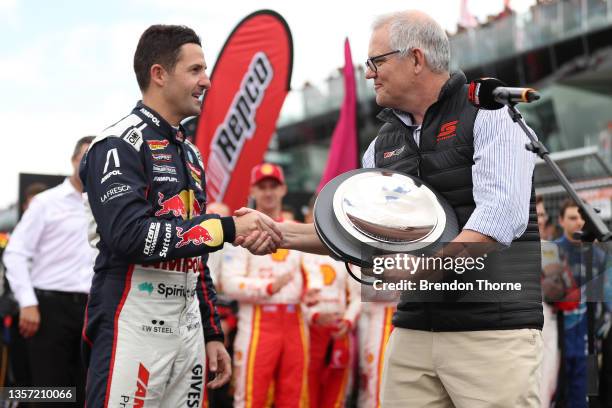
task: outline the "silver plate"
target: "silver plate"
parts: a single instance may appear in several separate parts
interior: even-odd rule
[[[413,179],[402,174],[380,170],[373,170],[352,176],[339,185],[333,197],[333,211],[341,227],[353,237],[361,242],[366,242],[379,249],[390,251],[412,251],[427,247],[438,239],[444,231],[446,223],[446,214],[434,192],[424,185],[417,185]]]

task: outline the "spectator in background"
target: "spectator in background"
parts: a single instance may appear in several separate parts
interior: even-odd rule
[[[560,379],[560,393],[568,408],[587,407],[587,332],[586,301],[578,296],[576,298],[570,297],[569,301],[558,302],[557,307],[563,311],[563,331],[559,333],[563,336],[561,355],[562,365]],[[570,293],[573,288],[575,293],[579,293],[580,288],[587,283],[585,270],[587,246],[574,237],[574,233],[581,231],[584,225],[584,221],[575,202],[568,198],[562,204],[560,208],[559,223],[563,230],[563,236],[555,241],[558,246],[561,258],[565,261],[571,272],[571,285],[567,285]],[[605,266],[605,255],[594,247],[593,258],[593,276],[603,273]]]
[[[308,334],[301,306],[307,284],[301,269],[303,254],[293,250],[279,249],[274,253],[263,256],[255,256],[240,247],[227,247],[223,257],[222,285],[226,295],[239,301],[238,330],[234,345],[235,407],[262,407],[272,400],[275,407],[304,407],[308,396],[307,374],[308,370]],[[288,190],[281,167],[268,163],[264,163],[253,168],[251,174],[251,195],[255,201],[257,210],[276,220],[281,220],[282,200]],[[272,396],[269,391],[274,383]]]
[[[93,135],[79,139],[72,155],[73,174],[61,184],[34,197],[12,235],[4,255],[4,261],[7,268],[7,278],[20,308],[19,331],[26,338],[33,386],[76,387],[78,406],[83,404],[85,374],[80,356],[80,342],[85,307],[93,271],[94,252],[87,242],[87,220],[82,199],[82,185],[78,175],[79,162],[93,140]]]
[[[363,302],[359,319],[359,389],[357,407],[362,408],[380,407],[380,398],[383,364],[389,338],[393,330],[392,317],[396,310],[397,299],[375,299],[378,293],[369,286],[362,285],[362,298],[367,298],[369,301]]]
[[[555,283],[559,281],[559,276],[562,271],[562,266],[560,262],[558,249],[555,244],[544,238],[546,226],[549,219],[542,196],[536,196],[536,209],[538,222],[538,226],[542,240],[541,244],[542,252],[542,286],[544,298],[543,307],[544,323],[542,331],[543,340],[542,367],[542,376],[540,384],[540,400],[542,408],[549,408],[554,399],[554,395],[556,390],[559,366],[558,334],[556,313],[551,304],[547,302],[547,289],[550,288],[554,290],[557,286]]]
[[[541,238],[546,240],[553,241],[558,238],[559,235],[557,229],[557,225],[550,219],[546,222],[545,229],[545,234],[546,235]]]
[[[554,241],[557,237],[556,230],[556,226],[551,219],[545,207],[544,201],[542,196],[538,196],[536,199],[536,209],[538,221],[538,226],[540,237],[542,241]]]
[[[323,255],[303,254],[303,266],[310,288],[318,288],[320,292],[317,304],[307,308],[305,313],[310,332],[309,391],[309,402],[311,408],[345,406],[345,402],[350,385],[352,358],[351,354],[353,338],[352,331],[355,326],[361,306],[360,285],[346,272],[344,263]],[[304,220],[309,223],[313,223],[314,196],[309,205],[309,209]]]
[[[31,377],[29,364],[23,364],[28,358],[25,339],[19,334],[19,307],[11,291],[7,281],[4,265],[0,261],[0,268],[2,279],[3,288],[0,303],[0,308],[3,312],[3,316],[5,330],[9,330],[9,335],[5,334],[5,341],[9,344],[8,361],[8,365],[1,365],[8,368],[8,377],[1,386],[27,386],[31,384]],[[27,186],[24,192],[24,200],[21,207],[22,213],[26,211],[33,197],[49,188],[47,185],[38,181]],[[9,234],[1,234],[0,241],[0,258],[2,257],[4,250],[8,244]],[[28,406],[27,403],[23,403],[24,408]],[[2,374],[4,379],[5,373],[3,369]]]
[[[225,335],[224,344],[231,358],[233,358],[233,342],[236,336],[237,322],[237,302],[234,300],[224,295],[221,281],[222,262],[225,251],[225,247],[217,251],[210,253],[207,262],[217,295],[216,306],[220,319],[222,330]],[[233,405],[233,391],[231,390],[230,383],[226,383],[221,388],[209,390],[208,395],[209,406],[219,408],[231,408]],[[232,216],[231,208],[222,202],[212,202],[206,205],[206,214],[216,214],[222,217]]]
[[[543,197],[538,195],[536,198],[536,210],[539,230],[541,239],[545,241],[544,235],[547,222],[549,221],[549,217],[544,204]]]

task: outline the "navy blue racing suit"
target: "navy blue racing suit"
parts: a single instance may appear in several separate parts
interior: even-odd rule
[[[235,226],[232,218],[205,214],[204,170],[199,152],[193,144],[183,139],[181,129],[174,128],[153,110],[139,102],[132,113],[107,129],[94,140],[82,162],[80,172],[91,214],[90,241],[99,250],[83,331],[83,351],[88,370],[86,397],[88,407],[114,406],[201,406],[205,381],[205,342],[224,339],[215,305],[216,295],[206,263],[208,254],[235,240]]]

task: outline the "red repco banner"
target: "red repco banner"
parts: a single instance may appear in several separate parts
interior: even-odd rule
[[[221,51],[211,75],[212,88],[205,93],[195,139],[195,143],[203,155],[206,172],[206,184],[208,201],[224,201],[232,210],[246,205],[249,191],[249,181],[251,168],[262,162],[271,137],[274,132],[279,114],[290,85],[293,58],[292,37],[286,22],[278,13],[268,10],[262,10],[251,14],[242,20],[230,35]]]

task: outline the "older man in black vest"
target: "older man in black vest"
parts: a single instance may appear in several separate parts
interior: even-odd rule
[[[535,156],[524,148],[527,138],[510,118],[506,108],[494,111],[479,110],[468,103],[466,78],[462,72],[449,72],[450,48],[446,32],[430,17],[415,10],[382,15],[375,21],[369,47],[366,76],[374,82],[377,104],[385,108],[378,117],[385,123],[363,157],[363,166],[393,169],[421,178],[441,194],[452,207],[457,217],[461,231],[454,241],[471,247],[499,245],[512,248],[521,247],[520,257],[511,258],[512,250],[496,252],[499,261],[494,269],[485,270],[482,274],[495,274],[521,284],[520,297],[513,301],[459,302],[417,302],[404,292],[393,320],[395,328],[390,338],[385,356],[381,402],[383,407],[539,407],[540,362],[542,346],[541,331],[543,320],[540,291],[540,248],[532,180]],[[322,247],[311,224],[282,224],[283,247],[321,253]]]
[[[385,108],[378,117],[385,122],[364,155],[363,167],[389,168],[420,177],[441,194],[455,210],[461,231],[453,241],[473,245],[495,243],[509,245],[515,241],[532,241],[518,263],[514,260],[515,281],[521,282],[526,301],[467,303],[461,302],[415,302],[404,297],[394,318],[395,330],[389,341],[383,375],[382,406],[443,406],[474,407],[480,406],[539,407],[538,389],[541,348],[542,309],[539,300],[539,240],[532,183],[535,156],[524,149],[526,138],[511,120],[505,108],[497,111],[479,110],[468,103],[466,79],[462,72],[449,73],[450,47],[445,31],[430,17],[420,12],[408,11],[381,16],[375,21],[369,47],[366,77],[374,81],[377,104]]]

